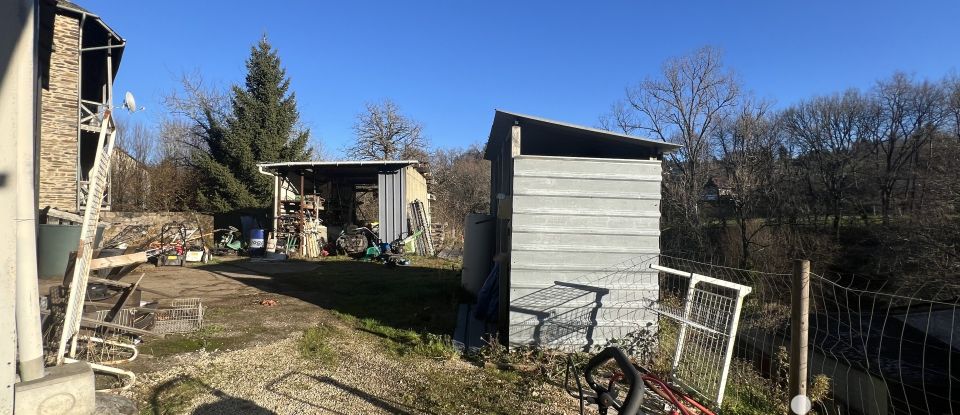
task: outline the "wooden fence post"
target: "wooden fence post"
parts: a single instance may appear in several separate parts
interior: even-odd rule
[[[789,365],[789,394],[788,399],[792,399],[796,396],[801,395],[806,396],[807,392],[808,331],[809,327],[810,266],[810,262],[806,260],[794,260],[791,289],[791,332]]]

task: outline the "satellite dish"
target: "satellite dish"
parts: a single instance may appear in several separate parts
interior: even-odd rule
[[[145,108],[137,108],[134,96],[131,92],[127,91],[124,98],[124,106],[130,113],[135,112],[139,110],[143,110]]]

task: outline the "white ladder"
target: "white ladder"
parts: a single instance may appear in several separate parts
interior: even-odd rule
[[[70,358],[76,357],[77,340],[76,336],[79,331],[90,268],[104,194],[108,184],[112,154],[114,148],[115,130],[111,110],[106,108],[101,124],[94,164],[90,172],[90,182],[77,250],[71,278],[69,282],[69,293],[57,352],[56,365],[64,364],[67,342],[71,343]]]

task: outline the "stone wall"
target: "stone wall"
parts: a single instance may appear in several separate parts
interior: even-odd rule
[[[163,225],[174,222],[184,222],[188,228],[195,227],[198,221],[208,244],[212,244],[212,239],[208,234],[213,230],[214,223],[212,215],[187,212],[126,212],[104,211],[100,215],[101,221],[111,224],[104,232],[104,241],[108,241],[129,225],[145,225],[149,227],[146,234],[140,242],[147,242],[159,239],[160,232]],[[136,246],[136,243],[130,244]]]
[[[77,210],[78,121],[79,55],[79,20],[74,17],[57,14],[54,21],[53,50],[51,54],[48,88],[41,89],[41,119],[39,177],[39,208],[49,206],[66,211],[73,212]]]

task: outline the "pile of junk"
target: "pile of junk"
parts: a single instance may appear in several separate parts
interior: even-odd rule
[[[388,266],[409,266],[411,262],[407,255],[417,254],[416,241],[424,231],[418,230],[410,234],[400,235],[395,239],[388,242],[381,240],[378,236],[378,224],[374,222],[360,227],[345,225],[338,238],[326,248],[330,252],[335,252],[339,255],[346,255],[356,259],[380,262]]]
[[[42,288],[40,302],[44,347],[51,364],[75,361],[88,361],[96,373],[107,380],[98,380],[99,390],[128,389],[136,380],[134,373],[115,366],[133,360],[139,356],[138,344],[173,333],[187,333],[199,330],[203,325],[204,307],[201,298],[180,298],[143,286],[145,275],[133,272],[141,265],[153,261],[157,266],[180,265],[187,261],[207,262],[213,253],[198,226],[179,223],[164,224],[152,237],[147,225],[127,225],[109,232],[111,225],[94,218],[48,208],[41,211],[39,228],[38,271]],[[109,239],[102,238],[105,233],[113,234]]]
[[[380,238],[379,222],[365,221],[363,211],[361,197],[356,197],[351,187],[345,196],[338,194],[343,192],[327,190],[329,196],[331,192],[336,196],[330,199],[319,196],[315,188],[313,195],[296,192],[285,192],[276,202],[275,222],[276,230],[269,235],[259,252],[251,250],[252,254],[268,259],[283,259],[287,257],[320,258],[335,255],[345,255],[355,259],[380,262],[388,266],[406,266],[411,264],[410,255],[433,255],[433,245],[423,203],[416,200],[408,206],[410,232],[405,232],[388,241]],[[251,229],[251,235],[263,235],[263,229]],[[255,244],[258,236],[251,236],[251,245]],[[343,223],[328,228],[327,223]]]

